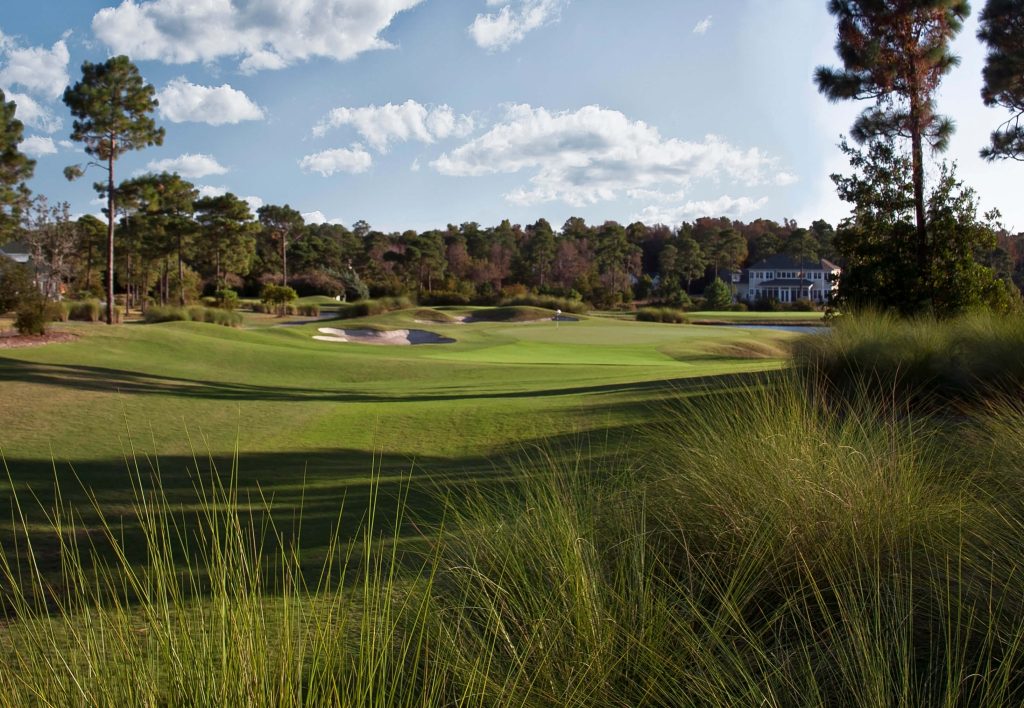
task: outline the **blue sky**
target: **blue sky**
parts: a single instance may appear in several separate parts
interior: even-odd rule
[[[859,109],[852,105],[829,106],[815,91],[811,78],[815,65],[833,62],[834,27],[823,0],[296,0],[66,0],[13,4],[0,16],[0,84],[27,124],[25,147],[39,160],[31,189],[71,204],[75,213],[98,212],[89,178],[70,185],[61,175],[64,166],[84,159],[68,141],[71,120],[58,97],[65,83],[78,80],[82,60],[99,61],[119,52],[131,56],[162,97],[158,122],[168,130],[164,146],[128,155],[117,164],[121,178],[149,169],[178,169],[208,193],[228,190],[259,203],[289,203],[314,221],[367,222],[384,230],[427,229],[465,221],[529,223],[543,216],[558,226],[568,217],[674,223],[702,216],[838,221],[848,211],[835,197],[828,173],[847,168],[835,145]],[[1024,230],[1024,205],[1018,196],[1024,164],[984,164],[976,155],[1003,114],[982,106],[979,94],[982,59],[973,18],[955,45],[964,62],[944,84],[939,104],[960,126],[948,156],[959,162],[961,176],[981,193],[983,208],[999,207],[1009,227]]]

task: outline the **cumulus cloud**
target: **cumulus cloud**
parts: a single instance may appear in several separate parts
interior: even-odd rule
[[[529,32],[558,19],[563,8],[568,5],[569,0],[519,0],[513,3],[506,0],[488,0],[488,6],[501,6],[497,13],[478,14],[469,29],[470,34],[479,47],[489,50],[505,50],[522,41]]]
[[[778,161],[757,148],[741,149],[712,134],[697,142],[663,138],[657,129],[641,121],[632,121],[620,112],[589,105],[574,112],[555,113],[525,105],[510,106],[504,120],[486,133],[441,156],[430,165],[441,174],[467,177],[533,171],[528,184],[505,195],[508,200],[521,206],[558,200],[578,207],[614,199],[633,190],[678,191],[699,180],[717,182],[724,180],[747,187],[775,183]]]
[[[227,173],[229,169],[221,165],[212,155],[187,153],[178,157],[152,161],[147,166],[147,170],[155,172],[166,172],[177,173],[183,177],[191,179],[197,179],[212,175],[219,175]]]
[[[65,41],[61,39],[49,49],[42,47],[20,47],[12,39],[0,34],[0,87],[20,86],[33,93],[50,100],[60,97],[69,83],[68,64],[70,57]]]
[[[58,150],[52,138],[40,136],[29,136],[20,143],[20,150],[31,157],[37,158],[49,155],[57,154]]]
[[[193,84],[182,77],[173,80],[157,94],[160,116],[174,123],[191,122],[205,123],[216,126],[227,124],[236,124],[243,121],[262,120],[264,116],[264,111],[242,91],[232,88],[228,83],[215,88]]]
[[[339,172],[347,172],[353,174],[358,174],[368,171],[372,165],[372,158],[362,145],[354,144],[350,149],[343,148],[323,151],[303,157],[299,163],[301,169],[306,172],[315,172],[327,177]]]
[[[442,105],[429,108],[413,100],[398,105],[389,103],[383,106],[373,105],[355,108],[342,107],[334,109],[314,127],[313,134],[319,137],[325,135],[330,129],[345,126],[353,126],[361,137],[379,152],[386,152],[391,142],[415,140],[425,143],[432,143],[436,140],[452,137],[464,138],[474,130],[474,119],[467,115],[457,115],[449,105]]]
[[[693,30],[694,34],[702,35],[706,33],[711,28],[712,24],[712,16],[709,16],[697,23]]]
[[[49,109],[26,94],[11,92],[6,95],[7,100],[14,102],[17,106],[16,117],[27,126],[49,133],[53,133],[62,129],[64,121]]]
[[[157,60],[169,63],[211,62],[226,57],[239,58],[241,70],[248,72],[281,68],[315,57],[324,57],[344,61],[370,50],[390,48],[391,44],[379,37],[396,15],[419,4],[423,0],[291,0],[287,3],[264,0],[125,0],[118,6],[101,9],[92,19],[93,32],[116,53],[125,53],[137,60]]]
[[[197,191],[200,198],[207,197],[216,197],[226,195],[230,190],[222,186],[202,185],[197,185]],[[247,202],[251,211],[255,214],[258,209],[264,205],[264,200],[257,196],[244,196],[239,198]]]
[[[723,216],[737,218],[760,210],[768,203],[768,199],[764,197],[756,199],[745,197],[734,198],[730,196],[722,196],[712,200],[688,201],[677,206],[657,205],[648,206],[634,216],[633,220],[641,221],[648,224],[655,223],[674,225],[693,218],[706,216],[717,217]]]
[[[316,210],[309,212],[303,212],[301,215],[307,225],[318,225],[322,224],[341,225],[344,223],[342,219],[328,219],[321,210]]]

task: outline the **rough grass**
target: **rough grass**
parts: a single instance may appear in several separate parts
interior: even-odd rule
[[[867,390],[920,406],[943,406],[955,402],[977,404],[999,394],[1020,395],[1024,381],[1024,318],[977,313],[950,320],[920,319],[906,320],[883,314],[865,313],[839,318],[828,337],[804,338],[795,347],[797,367],[811,384],[848,397]]]
[[[132,563],[126,548],[107,567],[90,561],[92,545],[121,545],[116,523],[108,522],[100,534],[80,535],[72,511],[56,503],[45,526],[22,524],[22,506],[14,509],[23,541],[49,532],[62,540],[55,555],[65,581],[49,584],[33,545],[21,543],[21,565],[0,568],[9,621],[0,644],[0,699],[6,703],[135,704],[612,705],[1019,705],[1024,698],[1024,584],[1017,558],[1024,534],[1019,404],[994,404],[959,428],[864,399],[833,408],[791,379],[671,402],[655,414],[659,423],[645,435],[643,464],[627,449],[596,464],[586,444],[569,456],[544,444],[522,453],[514,485],[477,491],[451,505],[439,533],[403,551],[404,495],[384,537],[375,533],[378,493],[371,494],[368,523],[355,546],[334,535],[317,581],[306,582],[297,561],[304,549],[297,516],[287,526],[262,520],[270,498],[245,497],[228,479],[197,475],[192,506],[170,505],[158,478],[133,470],[133,509],[147,528],[144,562]]]
[[[636,320],[643,322],[652,322],[676,324],[685,324],[689,321],[684,311],[675,309],[669,308],[642,308],[636,312]]]

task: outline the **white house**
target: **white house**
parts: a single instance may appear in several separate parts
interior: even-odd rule
[[[817,304],[828,303],[837,289],[842,269],[825,259],[814,261],[802,261],[783,254],[778,254],[753,265],[741,273],[733,273],[731,277],[735,289],[737,300],[752,302],[762,299],[773,299],[781,303],[790,303],[800,300],[808,300]]]

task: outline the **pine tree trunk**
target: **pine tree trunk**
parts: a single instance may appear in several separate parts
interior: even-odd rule
[[[931,281],[931,268],[928,239],[925,204],[925,188],[923,142],[919,101],[915,95],[911,97],[910,117],[912,137],[912,176],[915,206],[918,276],[921,290],[920,297],[926,303],[931,301],[930,285]]]
[[[182,252],[182,238],[179,232],[177,240],[178,272],[179,302],[179,306],[185,307],[184,286],[183,278],[184,276],[184,268]]]
[[[115,145],[111,139],[110,152],[108,159],[108,223],[107,246],[107,306],[106,319],[108,325],[112,325],[114,321],[114,253],[115,211],[116,201],[114,191],[114,161],[113,156]]]

